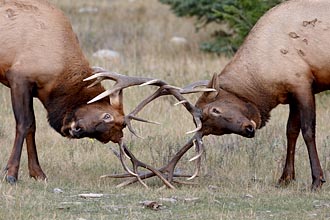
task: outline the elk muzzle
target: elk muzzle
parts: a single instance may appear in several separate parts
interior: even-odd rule
[[[251,121],[242,123],[242,135],[245,137],[249,138],[253,138],[255,136],[256,124],[252,119]]]

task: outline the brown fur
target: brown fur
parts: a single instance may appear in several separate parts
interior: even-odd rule
[[[254,129],[263,127],[270,118],[270,111],[279,104],[290,104],[290,114],[287,127],[288,150],[287,161],[280,182],[289,182],[295,178],[294,171],[294,155],[296,140],[301,130],[309,152],[311,164],[313,183],[313,189],[319,188],[324,181],[323,174],[318,157],[315,142],[315,101],[314,94],[330,88],[330,16],[329,12],[330,2],[326,0],[290,0],[272,9],[261,18],[247,37],[244,43],[230,62],[221,73],[212,79],[209,86],[214,88],[218,91],[203,94],[195,105],[203,110],[203,126],[202,131],[204,135],[212,134],[219,135],[230,133],[234,133],[249,137],[254,137]]]
[[[84,78],[92,75],[92,70],[79,45],[78,40],[72,29],[70,22],[62,12],[45,0],[14,0],[10,1],[0,0],[0,82],[10,88],[14,113],[16,121],[16,136],[13,149],[7,165],[7,181],[14,184],[17,180],[23,141],[26,140],[29,163],[29,172],[31,177],[45,179],[46,177],[39,164],[35,142],[35,121],[32,98],[37,97],[47,110],[49,123],[59,133],[70,138],[76,138],[91,137],[105,143],[109,141],[119,142],[123,135],[122,130],[124,126],[122,102],[111,105],[108,97],[87,106],[87,102],[105,90],[100,84],[90,88],[86,87],[92,82],[83,82]],[[117,100],[121,100],[121,97],[113,97]],[[117,95],[122,96],[122,92]]]

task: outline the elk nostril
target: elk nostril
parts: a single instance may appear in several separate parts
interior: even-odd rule
[[[77,133],[78,132],[82,131],[82,128],[80,127],[76,127],[72,128],[73,132]]]
[[[246,128],[246,130],[249,134],[253,134],[254,132],[254,127],[251,125],[247,125],[249,126],[246,126],[245,130]]]

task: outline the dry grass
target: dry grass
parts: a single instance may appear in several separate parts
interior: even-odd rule
[[[309,191],[311,180],[307,151],[301,138],[297,145],[296,168],[297,181],[287,188],[276,188],[275,184],[281,173],[285,157],[285,127],[287,115],[287,107],[281,106],[274,110],[271,122],[252,139],[246,139],[233,135],[218,137],[212,136],[204,138],[207,151],[203,159],[203,169],[196,186],[183,186],[176,190],[157,190],[162,184],[157,180],[148,180],[151,189],[147,190],[138,184],[122,189],[115,188],[117,180],[98,178],[103,174],[121,172],[122,168],[118,160],[109,149],[112,144],[105,145],[91,140],[71,140],[65,139],[51,129],[46,120],[46,112],[37,100],[35,101],[37,122],[37,140],[40,162],[49,179],[47,183],[34,181],[28,177],[26,153],[23,152],[18,186],[12,186],[0,181],[0,219],[200,219],[309,219],[314,218],[325,219],[330,218],[330,191],[329,184],[325,184],[321,192],[313,193]],[[81,0],[77,1],[53,0],[55,4],[62,8],[72,21],[74,28],[91,63],[129,75],[141,75],[161,78],[175,85],[181,86],[190,82],[202,79],[210,79],[214,72],[219,72],[228,60],[199,52],[198,43],[209,36],[208,30],[195,33],[192,19],[178,19],[169,12],[168,8],[154,0]],[[173,98],[162,98],[149,106],[141,113],[142,117],[161,122],[162,126],[134,124],[138,131],[146,139],[137,139],[127,132],[125,136],[132,150],[138,158],[155,166],[162,166],[168,159],[189,137],[184,133],[194,128],[190,115],[181,107],[173,107]],[[1,166],[5,166],[12,147],[15,129],[14,119],[11,108],[9,90],[2,86],[0,100],[2,104],[0,115],[0,141],[2,146],[0,157]],[[329,147],[329,98],[324,95],[318,97],[318,108],[317,141],[321,162],[328,179],[330,154]],[[151,88],[133,88],[125,91],[125,103],[126,113],[130,110],[144,97],[152,92]],[[97,50],[106,48],[118,51],[122,58],[113,62],[95,58],[91,55]],[[139,201],[154,200],[162,203],[166,207],[158,212],[143,208]],[[193,166],[187,161],[194,153],[190,151],[178,167],[186,172],[193,171]],[[170,43],[171,36],[187,37],[188,45],[176,47]],[[82,199],[76,195],[87,192],[104,193],[105,197],[98,199]],[[98,14],[78,13],[82,6],[98,7]],[[172,203],[159,199],[176,197],[178,202]],[[197,197],[197,201],[187,202],[183,199]],[[53,192],[54,187],[65,191],[58,194]],[[192,94],[189,98],[194,102],[197,96]]]

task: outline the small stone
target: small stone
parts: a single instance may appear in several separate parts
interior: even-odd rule
[[[55,193],[63,193],[64,191],[62,189],[58,188],[54,188],[53,191]]]
[[[171,38],[170,42],[177,45],[185,45],[189,42],[185,39],[187,38],[181,37],[179,37],[175,36]]]
[[[250,194],[246,194],[245,196],[244,194],[244,198],[250,199],[254,198],[254,196]]]
[[[79,197],[87,199],[88,198],[100,198],[104,196],[104,194],[89,193],[87,194],[80,194],[78,195]]]
[[[99,58],[102,59],[108,60],[114,63],[120,63],[121,59],[121,56],[117,51],[105,49],[100,49],[102,50],[99,50],[94,53],[93,52],[93,57]]]
[[[96,7],[82,7],[81,9],[80,7],[78,12],[80,13],[84,13],[93,14],[98,13],[99,9]]]
[[[193,197],[189,198],[184,198],[184,201],[187,202],[195,202],[199,200],[201,200],[197,197]]]

